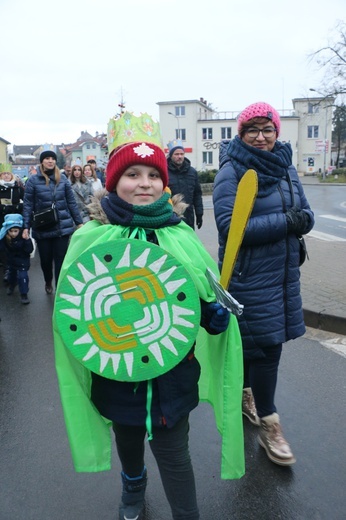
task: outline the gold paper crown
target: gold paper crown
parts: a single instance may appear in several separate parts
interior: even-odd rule
[[[107,136],[109,157],[116,148],[122,145],[133,142],[148,142],[156,145],[163,149],[162,139],[160,131],[159,123],[154,121],[147,113],[143,113],[138,117],[129,112],[124,112],[120,117],[109,119]]]

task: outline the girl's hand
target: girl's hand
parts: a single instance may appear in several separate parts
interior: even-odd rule
[[[24,229],[22,235],[23,239],[28,240],[30,237],[29,231],[28,229]]]

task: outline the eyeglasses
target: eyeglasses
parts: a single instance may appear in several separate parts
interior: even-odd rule
[[[251,138],[256,138],[259,136],[260,132],[264,138],[272,138],[276,133],[276,129],[272,127],[266,127],[262,129],[260,129],[256,127],[251,127],[246,130],[246,134]]]

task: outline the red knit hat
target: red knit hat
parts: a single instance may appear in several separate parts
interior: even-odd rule
[[[167,161],[163,150],[158,146],[152,143],[140,142],[135,142],[133,143],[126,144],[116,149],[112,154],[107,166],[106,173],[106,189],[110,192],[114,191],[119,180],[122,175],[128,167],[138,164],[149,166],[156,168],[160,174],[163,184],[164,189],[168,183],[168,176]]]
[[[277,137],[279,136],[281,123],[279,113],[270,105],[264,102],[258,102],[253,104],[252,104],[245,108],[238,117],[238,134],[240,135],[243,127],[245,123],[254,118],[266,118],[272,121],[276,129],[277,133]]]

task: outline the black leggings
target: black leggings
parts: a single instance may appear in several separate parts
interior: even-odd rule
[[[254,397],[258,416],[261,418],[272,414],[277,411],[274,402],[279,363],[282,350],[282,343],[271,347],[267,347],[262,349],[264,357],[251,360],[244,360],[244,388],[251,387]]]
[[[189,422],[187,416],[182,419],[172,428],[165,428],[153,427],[153,438],[149,444],[158,466],[165,493],[171,508],[174,520],[199,520],[199,515],[196,496],[195,480],[188,445]],[[129,426],[113,423],[118,454],[121,462],[123,471],[130,477],[136,477],[141,474],[144,466],[144,442],[147,428],[138,426]]]

